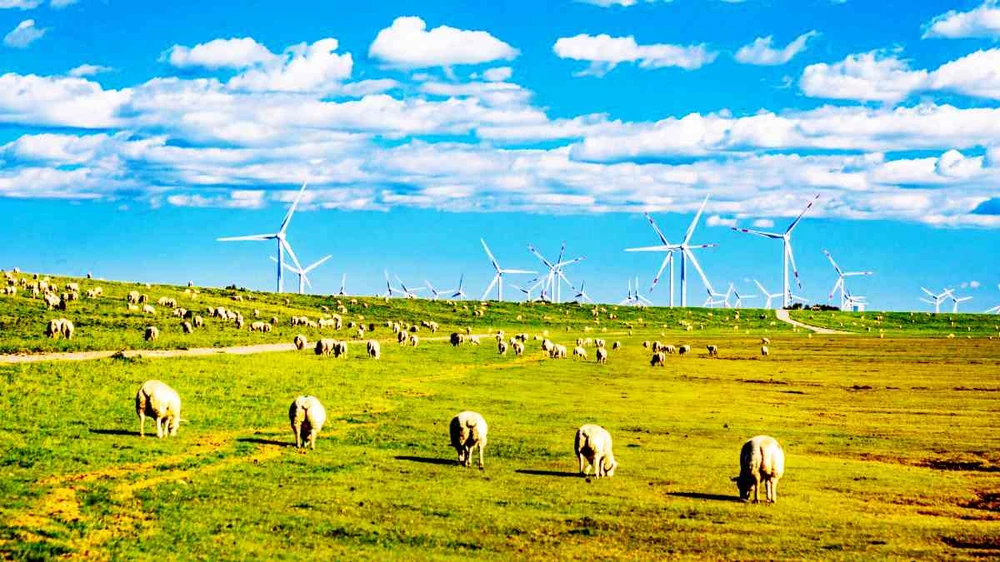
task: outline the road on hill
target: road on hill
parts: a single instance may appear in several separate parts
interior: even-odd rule
[[[803,329],[806,329],[818,334],[823,334],[838,335],[848,334],[848,332],[839,331],[810,325],[791,319],[789,311],[784,309],[777,309],[775,312],[778,320]]]

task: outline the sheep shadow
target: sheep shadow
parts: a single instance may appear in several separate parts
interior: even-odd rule
[[[286,441],[280,441],[269,439],[246,437],[241,438],[237,438],[236,441],[241,442],[276,446],[283,447],[294,447],[296,444]]]
[[[711,494],[695,492],[667,492],[666,495],[676,497],[716,501],[732,502],[739,503],[745,503],[738,496],[734,496],[715,494]]]
[[[88,429],[89,433],[103,435],[131,436],[138,437],[140,436],[139,431],[135,431],[120,429],[99,429],[92,428]],[[154,426],[153,432],[154,438],[156,433]]]
[[[577,472],[554,471],[526,469],[518,469],[514,472],[521,474],[540,476],[558,477],[567,478],[582,478],[582,476]]]
[[[397,460],[422,463],[429,464],[455,466],[459,464],[456,460],[437,458],[409,456],[395,456],[394,458]]]

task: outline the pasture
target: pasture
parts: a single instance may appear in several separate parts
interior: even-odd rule
[[[353,340],[346,360],[316,356],[310,351],[244,356],[158,359],[126,359],[0,366],[0,540],[0,554],[15,561],[63,556],[97,559],[417,559],[421,560],[738,558],[743,559],[973,559],[1000,555],[1000,341],[981,338],[811,336],[764,324],[749,334],[722,326],[714,328],[689,332],[651,323],[628,336],[620,324],[607,323],[607,340],[624,342],[603,367],[591,361],[547,359],[532,340],[524,357],[500,357],[488,337],[480,348],[428,341],[413,349],[383,342],[383,359],[369,360]],[[775,505],[739,503],[734,483],[740,444],[761,432],[779,439],[788,462]],[[141,382],[161,378],[181,393],[184,422],[176,439],[140,438],[132,399]],[[619,469],[614,478],[600,480],[579,478],[573,450],[573,431],[585,422],[601,424],[613,434]],[[463,408],[481,412],[490,424],[485,470],[459,468],[448,442],[448,421]],[[303,392],[320,397],[329,415],[315,451],[296,451],[287,418],[288,404]],[[643,340],[693,344],[691,357],[668,356],[666,368],[651,368]],[[392,301],[419,316],[456,314],[452,326],[476,321],[438,303]],[[554,307],[502,305],[509,328],[518,309],[535,311],[528,332],[539,331]],[[568,331],[552,321],[552,340],[571,346],[589,320],[585,311]],[[759,358],[760,332],[769,329],[771,356]],[[622,315],[685,314],[677,311],[623,311]],[[719,359],[705,356],[708,342],[720,346]],[[23,339],[5,337],[5,346],[25,346]]]

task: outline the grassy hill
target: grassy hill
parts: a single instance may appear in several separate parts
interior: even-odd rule
[[[882,312],[878,311],[858,312],[795,310],[790,312],[790,318],[811,325],[859,334],[868,334],[876,337],[881,333],[887,337],[904,336],[925,336],[954,334],[955,337],[1000,337],[1000,316],[987,314],[907,312]]]

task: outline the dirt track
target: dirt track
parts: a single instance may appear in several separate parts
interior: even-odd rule
[[[848,334],[848,332],[839,331],[830,329],[813,326],[796,321],[790,318],[789,310],[778,309],[775,311],[777,319],[784,322],[800,328],[806,329],[818,334],[822,334],[839,335]]]

